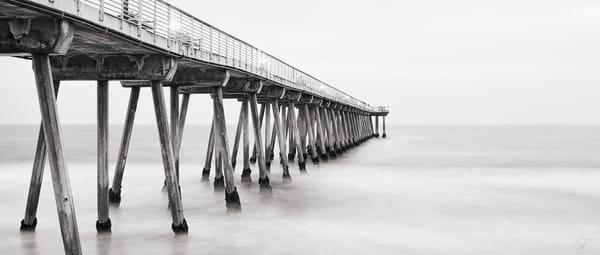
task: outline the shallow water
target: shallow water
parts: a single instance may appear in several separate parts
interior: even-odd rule
[[[372,140],[334,160],[316,166],[308,163],[308,175],[299,175],[296,164],[292,166],[293,182],[284,184],[281,180],[281,170],[275,163],[272,171],[274,191],[272,196],[259,195],[257,184],[238,186],[243,208],[242,213],[226,213],[223,193],[214,193],[211,184],[199,182],[208,130],[205,126],[186,126],[181,167],[184,213],[191,229],[188,235],[174,235],[170,229],[171,220],[166,195],[161,189],[163,174],[156,132],[153,126],[136,126],[125,176],[121,207],[111,207],[112,234],[97,235],[95,230],[96,202],[95,129],[90,126],[67,126],[64,130],[66,151],[84,254],[390,254],[600,254],[600,127],[391,127],[388,138]],[[35,126],[2,126],[0,130],[0,203],[0,254],[63,254],[49,175],[45,176],[38,215],[38,225],[35,233],[19,233],[18,226],[23,216],[37,131]],[[121,128],[114,125],[111,129],[111,176]],[[258,170],[253,165],[253,180]]]

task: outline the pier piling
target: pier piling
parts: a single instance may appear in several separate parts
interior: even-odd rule
[[[183,214],[183,210],[182,205],[178,179],[176,175],[175,162],[174,155],[169,132],[169,126],[164,99],[163,87],[161,81],[151,81],[152,94],[158,130],[165,175],[166,184],[168,192],[171,212],[173,222],[171,227],[175,233],[188,232],[188,226]]]
[[[111,221],[109,215],[109,194],[108,157],[108,135],[109,137],[108,114],[109,108],[108,101],[109,94],[108,81],[106,80],[99,80],[97,83],[97,160],[97,200],[98,218],[96,224],[96,228],[98,232],[108,232],[111,228]]]
[[[40,109],[41,113],[45,140],[48,156],[58,216],[65,253],[71,255],[77,255],[82,254],[72,193],[66,164],[64,155],[61,126],[60,126],[51,70],[50,61],[48,54],[32,54],[32,61],[35,77]]]

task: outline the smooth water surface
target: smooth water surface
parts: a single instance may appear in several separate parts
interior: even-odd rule
[[[251,185],[238,184],[243,208],[241,213],[226,213],[223,194],[213,192],[211,184],[200,182],[208,131],[206,126],[186,126],[181,163],[181,178],[184,212],[191,231],[186,235],[174,235],[170,229],[171,222],[166,193],[162,191],[163,173],[157,134],[153,126],[136,126],[123,184],[123,199],[120,206],[111,208],[112,234],[96,234],[96,167],[95,130],[93,126],[65,126],[64,131],[66,155],[74,196],[84,254],[408,254],[600,254],[600,127],[391,127],[386,139],[374,139],[334,160],[316,166],[308,163],[308,175],[300,175],[296,165],[292,165],[293,183],[282,183],[280,167],[275,162],[272,171],[274,191],[272,196],[259,195],[256,182]],[[37,126],[1,126],[0,134],[0,254],[63,254],[48,168],[45,175],[38,215],[38,226],[35,233],[20,233],[18,227],[23,216],[37,132]],[[111,125],[111,177],[122,127]],[[257,180],[257,167],[253,166],[253,180]],[[236,182],[241,171],[238,163]]]

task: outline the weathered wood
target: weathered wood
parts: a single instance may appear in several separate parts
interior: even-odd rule
[[[332,156],[337,156],[338,150],[339,152],[338,141],[338,135],[335,118],[333,112],[334,111],[331,108],[325,109],[326,114],[327,112],[326,118],[329,125],[331,136],[331,138],[330,143]]]
[[[308,106],[305,104],[301,106],[303,106],[304,121],[306,124],[306,129],[308,134],[309,140],[309,144],[311,145],[307,145],[308,150],[310,150],[311,158],[313,163],[318,163],[319,161],[318,155],[315,146],[316,148],[314,133],[312,127],[313,125]]]
[[[318,140],[319,144],[321,157],[324,161],[328,159],[328,155],[326,149],[325,141],[326,137],[323,126],[320,111],[318,106],[317,105],[314,109],[315,117],[316,118],[317,130],[319,138]]]
[[[234,181],[233,168],[229,159],[229,147],[227,135],[226,123],[224,113],[223,100],[222,87],[213,87],[213,94],[212,92],[215,129],[215,143],[219,150],[224,169],[224,175],[226,188],[225,193],[226,207],[230,210],[237,210],[241,209],[240,199]]]
[[[202,180],[207,182],[210,174],[211,162],[213,156],[214,146],[214,116],[211,122],[211,127],[209,135],[209,139],[205,161],[205,165],[203,169],[202,176]]]
[[[107,52],[97,51],[92,54],[88,54],[80,52],[69,52],[69,55],[56,56],[51,57],[53,75],[56,79],[67,80],[113,80],[128,81],[123,84],[127,87],[142,85],[138,81],[145,81],[146,87],[150,87],[148,80],[170,80],[173,76],[177,67],[177,59],[164,54],[127,54],[123,51],[118,54],[105,54]]]
[[[266,109],[264,103],[262,106],[261,104],[260,116],[259,120],[258,129],[261,131],[264,118],[265,112]],[[250,157],[250,162],[253,163],[257,162],[256,161],[256,154],[257,156],[256,146],[258,146],[257,138],[255,137],[253,149],[251,159]],[[256,125],[255,123],[254,125]]]
[[[369,139],[373,138],[374,133],[373,132],[373,126],[372,119],[370,115],[366,116],[366,121],[367,129],[369,137]]]
[[[279,105],[278,99],[274,99],[272,103],[274,122],[275,132],[277,136],[277,140],[279,145],[280,155],[282,161],[283,173],[283,179],[288,181],[292,179],[289,172],[289,168],[288,161],[286,155],[287,153],[285,145],[285,139],[283,138],[282,121],[280,114]]]
[[[139,98],[140,91],[140,87],[132,87],[130,93],[129,101],[127,111],[121,142],[116,164],[115,173],[113,177],[112,187],[109,191],[109,199],[111,203],[121,203],[121,189],[123,176],[129,149],[134,122],[136,112]]]
[[[77,255],[82,254],[73,199],[70,184],[67,167],[65,161],[59,120],[49,59],[48,54],[33,54],[32,58],[40,109],[42,120],[45,140],[51,172],[54,193],[65,253],[69,255]]]
[[[236,131],[232,153],[231,163],[233,168],[235,168],[237,159],[237,155],[239,147],[241,136],[242,131],[245,119],[244,118],[244,111],[246,106],[247,105],[242,102],[240,109],[240,112],[237,126]]]
[[[356,120],[355,116],[357,116],[353,113],[349,113],[349,120],[353,137],[353,144],[356,146],[358,142],[359,137],[357,123],[356,125]]]
[[[293,106],[289,108],[289,105],[286,105],[286,128],[288,144],[288,161],[292,163],[295,159],[296,149],[295,141],[292,128],[292,122],[296,120],[291,117],[292,116],[291,111],[294,111]]]
[[[187,223],[184,217],[178,179],[176,175],[175,162],[171,137],[172,137],[169,133],[169,126],[164,99],[162,84],[160,81],[152,81],[152,92],[155,111],[156,119],[161,147],[161,152],[163,161],[166,183],[170,202],[170,206],[173,223],[172,228],[174,232],[187,232],[188,228]]]
[[[215,149],[214,155],[215,165],[215,175],[213,183],[214,191],[217,192],[224,191],[225,189],[225,181],[223,173],[223,157],[222,153],[217,147],[216,141],[217,137],[217,135],[215,132],[215,145],[214,143]]]
[[[259,183],[261,192],[271,192],[272,189],[270,185],[270,174],[266,166],[265,159],[262,147],[262,140],[259,119],[258,121],[257,102],[257,95],[254,93],[250,93],[250,105],[253,124],[254,130],[254,134],[256,143],[256,157],[258,162],[259,168]]]
[[[43,179],[44,169],[46,157],[46,145],[44,136],[43,123],[40,123],[36,148],[30,183],[24,219],[22,220],[20,229],[24,231],[34,231],[37,224],[37,209],[38,209],[40,193]],[[55,96],[58,96],[60,81],[58,80],[54,80],[54,84]]]
[[[352,132],[351,125],[348,115],[349,115],[348,112],[344,111],[342,112],[343,120],[347,136],[347,145],[350,146],[353,144],[353,136]]]
[[[179,119],[178,140],[177,155],[180,155],[181,145],[182,145],[183,133],[187,115],[188,108],[189,106],[190,94],[184,94],[183,97],[183,101],[182,99],[180,114]]]
[[[281,112],[281,119],[283,135],[284,143],[287,142],[287,138],[289,126],[288,128],[289,115],[285,103],[286,102],[280,101],[281,105],[280,104]]]
[[[298,109],[297,126],[299,131],[300,139],[301,140],[297,141],[301,146],[302,150],[297,153],[303,154],[304,159],[307,159],[308,157],[307,145],[306,143],[307,129],[304,120],[303,107],[299,104]]]
[[[375,137],[379,137],[379,116],[375,116]]]
[[[345,151],[348,147],[348,136],[346,127],[346,123],[344,121],[344,117],[342,109],[337,111],[337,116],[340,129],[340,134],[342,134],[342,138],[341,142],[342,146],[342,150]]]
[[[250,143],[249,126],[248,122],[249,120],[248,100],[247,96],[242,99],[242,104],[244,104],[244,108],[243,115],[244,113],[243,132],[243,170],[241,178],[242,182],[252,182],[251,176],[250,161]]]
[[[293,132],[293,123],[297,121],[296,120],[293,116],[293,112],[294,112],[293,102],[291,108],[288,104],[288,119],[287,124],[289,131],[288,130],[289,134],[288,140],[289,144],[288,146],[289,150],[288,155],[288,160],[292,163],[295,159],[296,152],[298,151],[296,147],[296,143],[298,142],[299,137],[295,139]]]
[[[266,109],[264,127],[264,140],[265,138],[264,147],[264,151],[265,163],[268,169],[270,169],[271,160],[270,159],[270,144],[271,144],[270,140],[271,136],[271,113],[270,104],[271,103],[268,102],[264,103]]]
[[[291,121],[290,120],[291,130],[291,137],[293,136],[294,143],[297,147],[298,155],[298,164],[300,172],[305,172],[306,170],[306,166],[305,159],[303,155],[304,147],[303,149],[302,144],[303,143],[299,142],[300,138],[300,131],[299,133],[293,102],[289,102],[288,105],[289,110],[288,111],[290,115]]]
[[[176,173],[177,178],[179,178],[179,136],[179,103],[180,105],[179,99],[178,86],[173,86],[170,87],[170,129],[171,138],[173,149],[175,163]]]
[[[383,130],[382,136],[383,138],[387,137],[386,130],[386,118],[384,115],[382,118],[383,123],[381,124],[383,124],[383,128],[382,132]]]
[[[96,228],[98,232],[110,231],[111,227],[111,221],[109,215],[109,196],[108,155],[108,139],[109,135],[108,116],[109,107],[108,102],[109,93],[108,82],[107,80],[99,80],[97,83],[97,208],[98,218],[96,224]]]
[[[273,125],[271,132],[271,137],[269,140],[269,147],[268,145],[269,151],[266,155],[268,155],[268,159],[267,161],[269,164],[273,161],[274,157],[275,142],[277,137],[276,134],[275,126]]]

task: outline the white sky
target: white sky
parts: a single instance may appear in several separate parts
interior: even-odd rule
[[[373,105],[390,105],[392,113],[388,119],[389,124],[440,124],[444,125],[517,124],[600,124],[600,71],[600,2],[589,0],[410,0],[296,1],[268,0],[236,1],[172,0],[173,4],[204,20]],[[39,123],[39,113],[30,62],[5,56],[0,61],[4,84],[0,101],[0,123]],[[94,82],[70,82],[61,89],[59,99],[62,123],[96,123]],[[122,125],[129,92],[115,83],[111,88],[111,122]],[[208,123],[210,110],[209,96],[192,97],[189,123]],[[149,92],[143,92],[136,123],[154,123],[152,104]],[[235,104],[227,104],[228,120],[232,125],[239,110]]]

